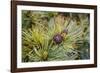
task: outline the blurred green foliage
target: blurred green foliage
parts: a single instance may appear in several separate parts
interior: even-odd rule
[[[89,14],[83,13],[73,13],[55,12],[37,11],[22,10],[22,61],[25,62],[32,62],[49,61],[57,61],[70,60],[74,60],[89,59],[90,57],[90,43],[89,36],[90,38],[89,29],[90,31],[89,24]],[[66,28],[67,32],[68,33],[63,32]],[[61,43],[55,43],[58,41],[59,41],[61,40]],[[62,39],[59,38],[60,36],[63,37]],[[58,34],[60,35],[58,36],[54,36]],[[57,40],[55,42],[54,38]]]

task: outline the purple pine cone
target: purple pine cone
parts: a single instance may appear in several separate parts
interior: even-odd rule
[[[68,29],[65,29],[61,32],[64,33],[68,34]]]
[[[55,36],[54,34],[53,40],[56,44],[60,44],[63,40],[63,38],[60,34],[56,34]]]

